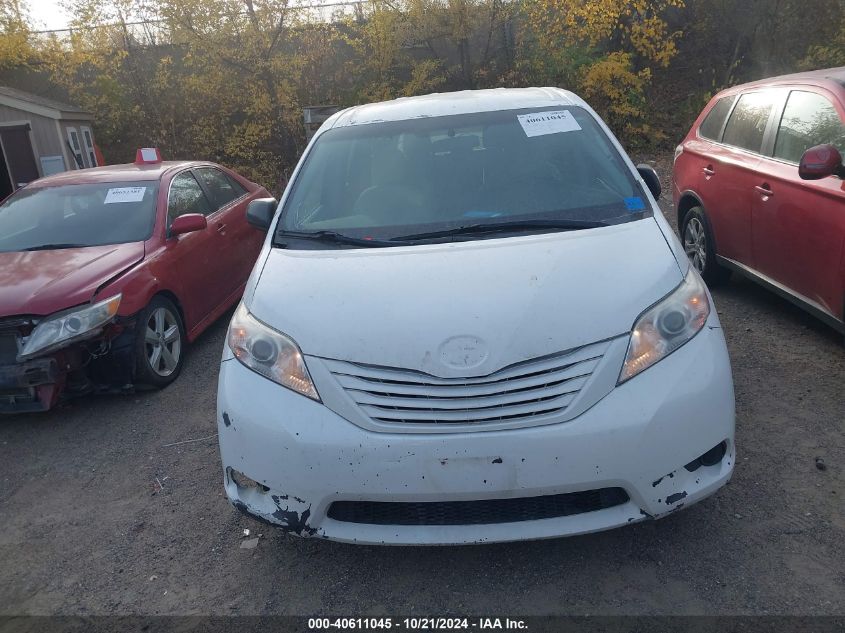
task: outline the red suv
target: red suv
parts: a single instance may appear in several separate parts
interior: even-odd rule
[[[785,76],[734,87],[717,94],[705,108],[675,152],[673,194],[681,237],[688,256],[709,284],[724,281],[734,270],[773,290],[845,333],[845,173],[841,153],[845,150],[845,67]]]

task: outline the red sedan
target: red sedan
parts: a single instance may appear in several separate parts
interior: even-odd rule
[[[751,278],[822,319],[841,332],[845,332],[845,172],[841,159],[845,148],[845,67],[785,76],[735,87],[717,94],[701,114],[676,152],[674,168],[674,199],[678,213],[678,222],[686,253],[709,284],[725,280],[732,271]]]
[[[185,347],[240,298],[265,236],[247,224],[246,207],[251,200],[268,196],[266,189],[219,165],[203,162],[143,162],[140,151],[138,163],[61,173],[34,182],[7,198],[0,206],[0,413],[48,410],[63,396],[131,389],[136,383],[161,388],[176,379],[183,364]]]

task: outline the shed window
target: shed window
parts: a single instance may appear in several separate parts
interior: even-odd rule
[[[94,148],[93,137],[91,129],[83,126],[80,129],[82,136],[83,146],[90,165],[92,167],[98,166],[96,155]]]
[[[76,128],[68,127],[67,129],[68,143],[75,160],[78,169],[82,169],[86,167],[84,160],[78,132]]]

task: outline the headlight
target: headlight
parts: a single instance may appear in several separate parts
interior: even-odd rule
[[[90,338],[98,333],[102,328],[116,316],[122,295],[118,294],[98,303],[44,319],[35,327],[23,346],[19,358],[23,360],[63,347],[74,341]]]
[[[233,317],[227,335],[227,342],[235,357],[248,368],[281,385],[315,400],[320,399],[312,381],[299,348],[291,339],[257,320],[240,304]]]
[[[703,327],[710,313],[710,306],[704,283],[692,266],[684,282],[669,295],[641,315],[634,325],[625,361],[619,379],[620,384],[631,378],[665,357],[695,336]]]

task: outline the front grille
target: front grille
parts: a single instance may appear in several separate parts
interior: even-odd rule
[[[0,334],[0,365],[15,364],[18,352],[17,339],[16,335]]]
[[[494,524],[529,521],[574,515],[609,508],[626,503],[630,499],[624,489],[616,487],[554,495],[521,498],[466,501],[434,502],[395,502],[339,501],[332,503],[327,516],[334,520],[361,524],[422,526],[471,525]]]
[[[460,378],[440,378],[418,371],[324,359],[325,364],[340,384],[365,414],[375,421],[387,423],[442,424],[446,425],[536,421],[563,413],[586,383],[603,356],[608,343],[600,342],[568,352],[522,362],[482,377]]]

